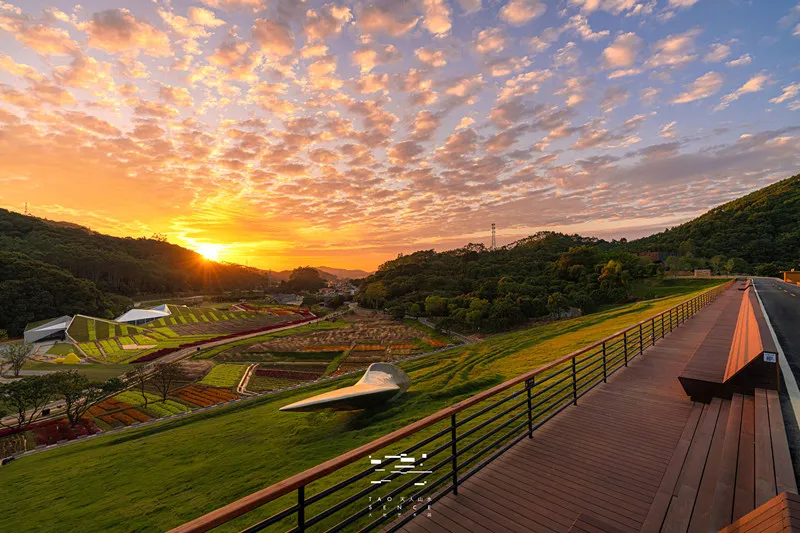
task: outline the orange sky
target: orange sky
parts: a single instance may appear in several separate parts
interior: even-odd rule
[[[0,1],[0,207],[44,217],[75,222],[115,236],[166,235],[170,242],[219,254],[219,259],[275,270],[307,265],[373,270],[399,253],[490,242],[489,227],[496,222],[501,245],[543,229],[606,237],[635,237],[684,221],[716,205],[793,174],[800,162],[800,140],[795,111],[800,110],[800,85],[794,77],[800,12],[773,2],[732,4],[723,22],[703,0],[613,2],[521,0],[335,1],[331,0],[158,0],[128,3],[122,8],[99,2]]]

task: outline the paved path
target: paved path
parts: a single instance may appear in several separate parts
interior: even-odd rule
[[[782,368],[784,386],[781,391],[781,401],[784,420],[786,424],[788,440],[795,470],[795,476],[800,480],[800,391],[797,384],[800,379],[800,286],[789,284],[774,278],[753,278],[756,288],[785,361],[788,365],[792,375],[786,376],[786,369]]]
[[[458,496],[449,494],[433,505],[431,518],[420,515],[400,530],[406,533],[449,533],[493,531],[516,532],[567,532],[580,512],[589,512],[622,532],[636,533],[640,530],[655,500],[665,474],[696,406],[686,395],[676,377],[713,327],[725,306],[741,297],[740,291],[728,290],[707,307],[611,377],[607,385],[600,385],[585,395],[575,407],[570,407],[536,431],[532,440],[524,439],[460,486]]]

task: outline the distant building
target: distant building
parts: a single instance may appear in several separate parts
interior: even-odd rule
[[[66,339],[68,329],[72,321],[72,316],[63,316],[58,318],[47,321],[43,323],[31,325],[27,327],[24,333],[24,343],[31,343],[49,341],[61,341]]]
[[[694,272],[694,277],[697,278],[710,278],[711,276],[711,270],[709,269],[695,269]]]
[[[303,301],[303,297],[298,295],[292,294],[275,294],[271,296],[278,304],[285,305],[300,306]]]
[[[132,309],[115,319],[116,322],[134,325],[143,325],[167,316],[171,316],[171,312],[167,304],[163,304],[161,305],[147,309]]]

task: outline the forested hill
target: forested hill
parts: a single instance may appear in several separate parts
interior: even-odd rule
[[[110,316],[124,310],[131,302],[125,297],[148,293],[175,293],[181,291],[213,291],[221,289],[252,288],[266,284],[267,272],[236,265],[211,263],[192,251],[160,240],[141,238],[118,238],[100,234],[76,225],[57,223],[0,209],[0,329],[8,329],[12,335],[18,334],[27,322],[64,314],[81,313]]]
[[[632,279],[655,274],[657,267],[632,254],[617,250],[609,243],[597,239],[549,232],[543,232],[494,251],[489,251],[482,245],[471,244],[464,248],[438,253],[430,250],[399,257],[382,265],[377,272],[363,281],[360,301],[364,306],[386,307],[395,315],[427,315],[440,322],[442,326],[467,331],[498,332],[521,323],[530,318],[561,312],[573,306],[589,312],[600,304],[623,301],[628,298],[628,287]]]
[[[796,175],[713,209],[696,219],[652,236],[628,242],[623,248],[629,251],[651,251],[668,252],[677,255],[671,261],[674,267],[683,270],[708,266],[718,272],[728,271],[766,275],[777,275],[779,271],[800,267],[800,175]]]

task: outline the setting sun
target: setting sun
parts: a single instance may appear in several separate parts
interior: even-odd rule
[[[194,246],[194,250],[208,260],[219,261],[220,255],[224,248],[223,245],[210,243],[199,243]]]

